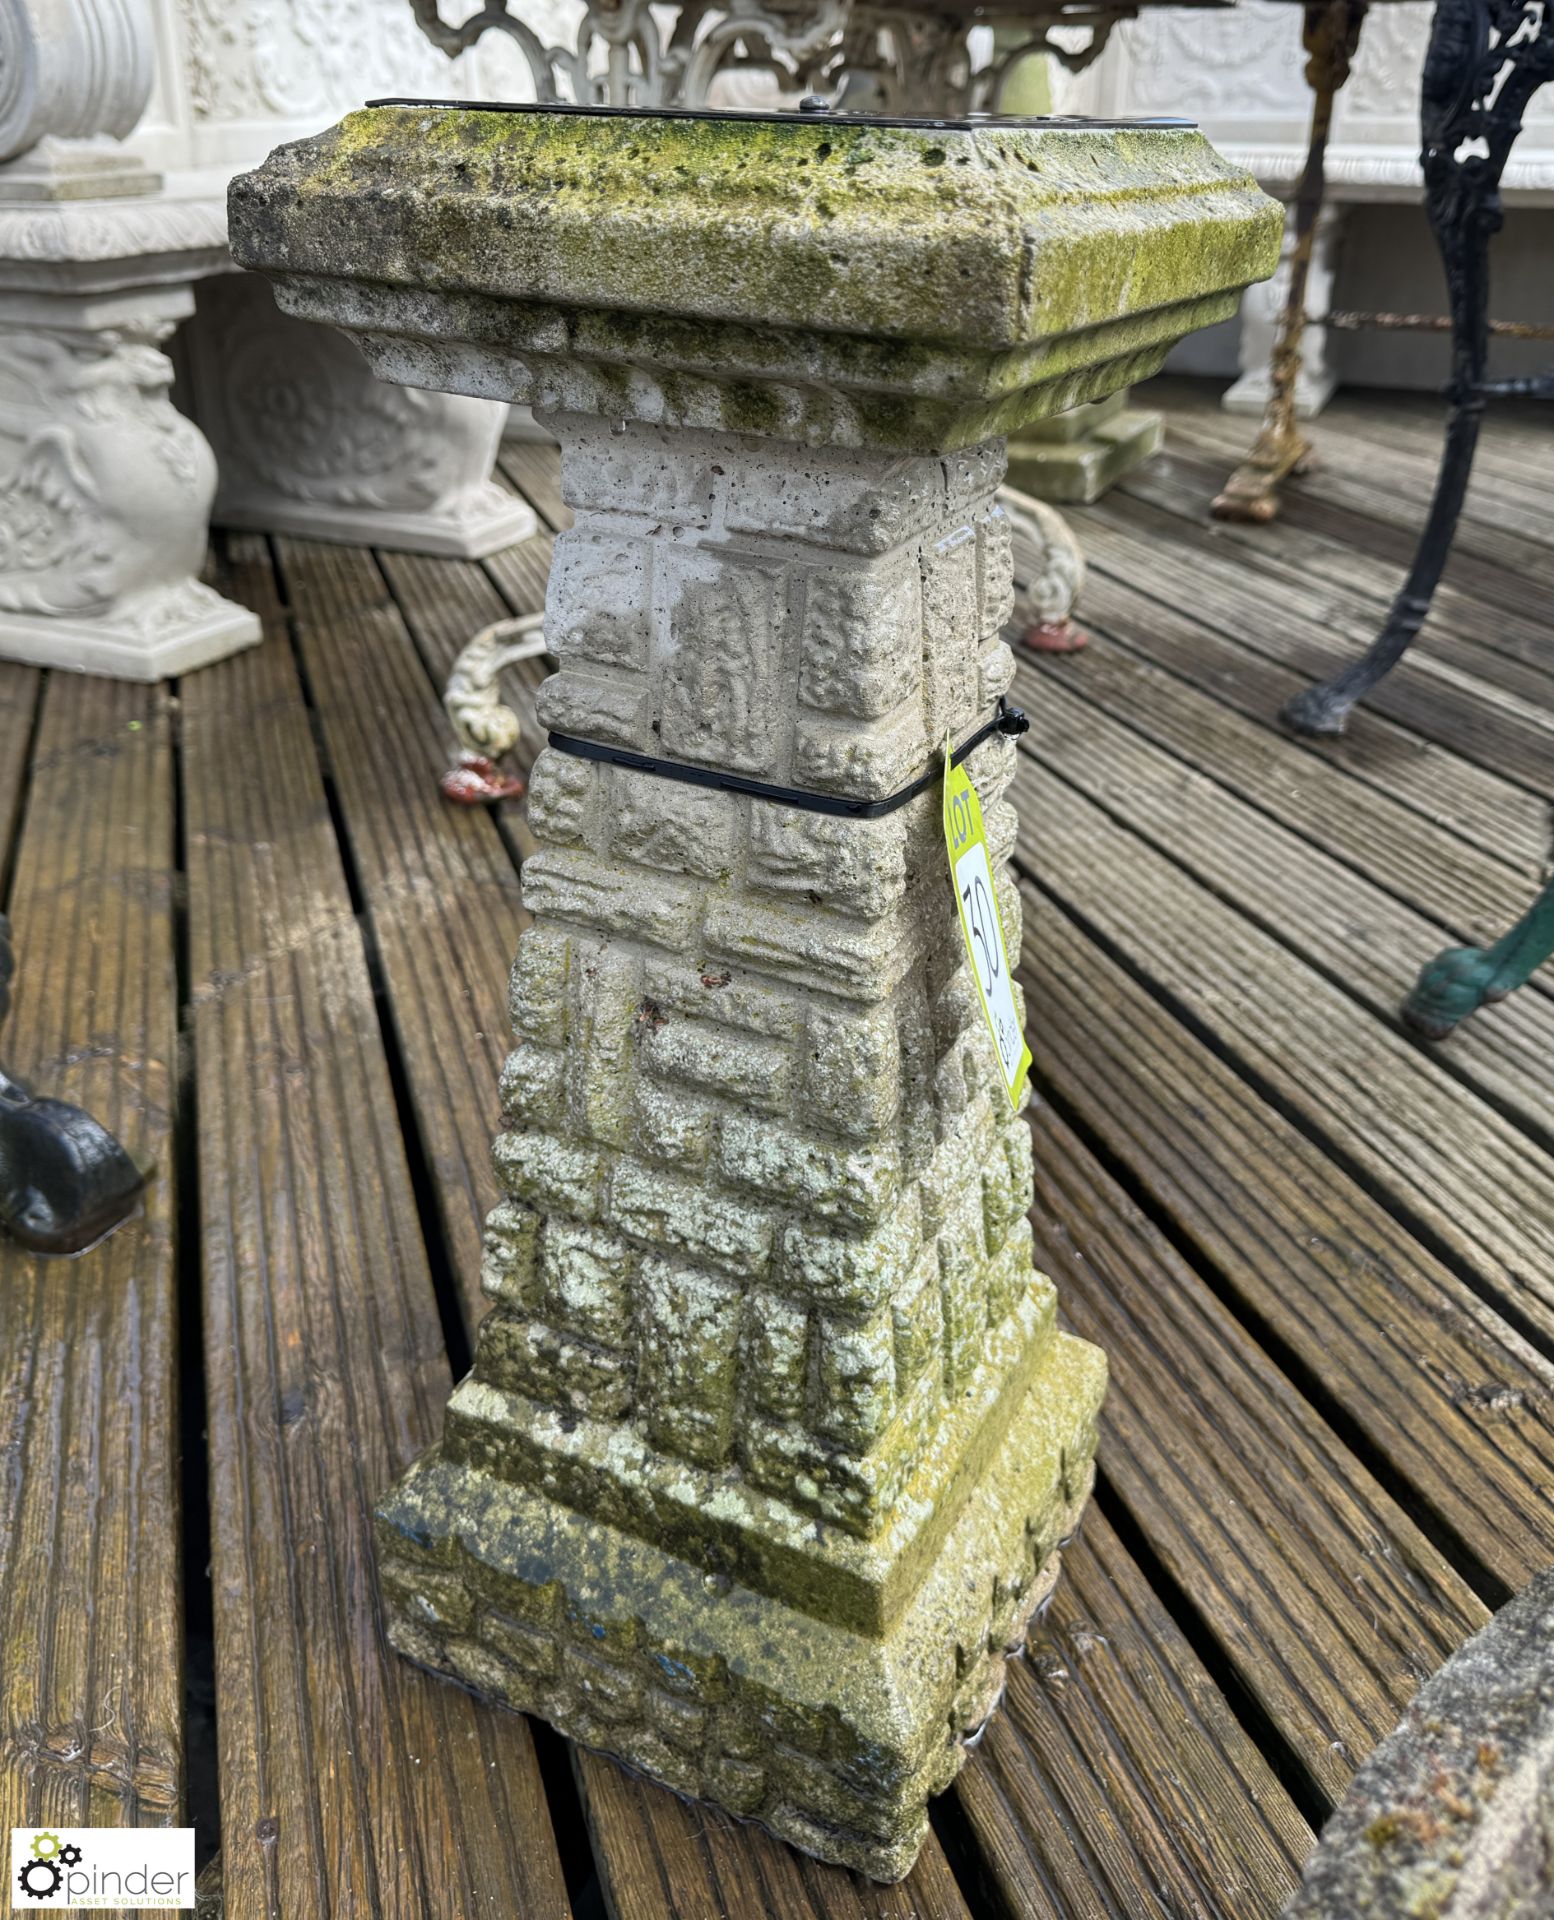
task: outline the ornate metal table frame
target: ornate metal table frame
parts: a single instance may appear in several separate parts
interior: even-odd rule
[[[1485,406],[1493,398],[1554,398],[1554,371],[1527,378],[1488,380],[1490,244],[1503,222],[1500,182],[1532,96],[1554,77],[1554,9],[1541,0],[1437,0],[1421,86],[1421,157],[1427,215],[1444,264],[1452,341],[1447,422],[1435,489],[1412,563],[1380,633],[1361,657],[1333,678],[1292,698],[1282,716],[1294,730],[1315,737],[1341,734],[1352,709],[1399,662],[1423,625],[1444,570],[1468,486]],[[1299,195],[1290,291],[1275,351],[1268,413],[1254,450],[1213,505],[1221,516],[1266,522],[1277,510],[1277,482],[1308,459],[1311,446],[1296,424],[1294,406],[1311,239],[1322,198],[1322,162],[1334,95],[1347,76],[1366,9],[1366,0],[1318,0],[1305,8],[1306,71],[1314,92],[1311,143]],[[1554,884],[1552,878],[1523,919],[1491,947],[1446,949],[1425,966],[1402,1011],[1407,1025],[1428,1038],[1442,1039],[1479,1007],[1513,992],[1554,950]]]
[[[1381,634],[1362,660],[1327,684],[1291,701],[1284,717],[1301,732],[1341,733],[1349,710],[1401,657],[1426,616],[1448,554],[1470,473],[1484,406],[1489,398],[1554,397],[1554,375],[1493,382],[1484,377],[1491,331],[1537,333],[1542,329],[1498,327],[1488,319],[1489,244],[1504,220],[1499,185],[1531,96],[1554,75],[1554,13],[1536,0],[1439,0],[1433,18],[1421,87],[1421,158],[1427,214],[1445,267],[1453,346],[1452,373],[1445,392],[1450,408],[1436,491],[1413,564]],[[1348,77],[1369,0],[1306,0],[1303,26],[1313,104],[1307,163],[1298,189],[1289,291],[1273,355],[1269,404],[1256,444],[1213,504],[1217,516],[1265,523],[1278,513],[1277,485],[1312,457],[1312,444],[1296,421],[1294,397],[1301,356],[1312,241],[1324,198],[1324,158],[1335,96]],[[1393,315],[1341,316],[1379,326],[1434,326],[1434,322]]]
[[[1215,516],[1261,523],[1274,519],[1278,510],[1277,485],[1289,473],[1301,470],[1312,455],[1311,443],[1298,424],[1296,385],[1301,366],[1302,339],[1307,322],[1307,292],[1317,228],[1325,198],[1325,158],[1336,96],[1349,77],[1369,0],[1311,0],[1304,6],[1303,42],[1307,57],[1304,75],[1313,97],[1306,159],[1294,200],[1294,228],[1287,294],[1269,368],[1269,393],[1262,426],[1248,458],[1235,470],[1212,506]]]

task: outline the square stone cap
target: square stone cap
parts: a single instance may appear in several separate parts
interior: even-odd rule
[[[1243,287],[1276,267],[1282,210],[1187,125],[993,119],[950,127],[827,114],[735,115],[383,106],[350,115],[334,130],[278,151],[230,186],[233,257],[272,276],[283,307],[345,326],[387,378],[564,408],[840,444],[945,449],[995,435],[1153,373],[1176,338],[1234,313]]]

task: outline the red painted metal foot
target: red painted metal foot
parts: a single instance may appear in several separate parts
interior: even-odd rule
[[[487,756],[467,752],[460,755],[458,764],[442,776],[439,785],[444,798],[456,804],[471,807],[523,796],[527,784],[521,778],[503,773]]]
[[[1083,649],[1089,642],[1090,635],[1066,618],[1058,621],[1044,622],[1028,627],[1020,637],[1018,644],[1025,649],[1037,654],[1070,654]]]

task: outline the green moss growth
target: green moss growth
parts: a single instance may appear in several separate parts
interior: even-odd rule
[[[804,324],[895,340],[1009,346],[1173,304],[1185,295],[1243,285],[1275,262],[1278,209],[1189,130],[1003,129],[954,134],[800,121],[619,119],[458,109],[376,108],[349,115],[334,132],[275,155],[265,221],[250,176],[233,190],[239,256],[261,265],[300,264],[321,272],[369,271],[387,283],[469,288],[632,311]]]

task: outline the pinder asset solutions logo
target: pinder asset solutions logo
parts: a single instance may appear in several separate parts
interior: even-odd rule
[[[58,1912],[95,1908],[138,1909],[195,1908],[195,1854],[193,1829],[90,1828],[86,1829],[12,1829],[12,1870],[9,1888],[11,1911],[42,1910]]]

